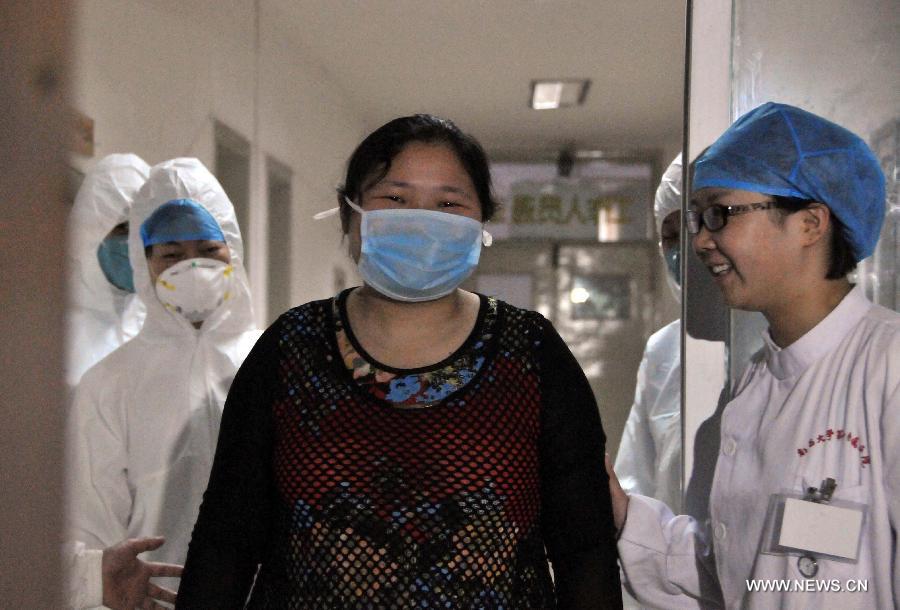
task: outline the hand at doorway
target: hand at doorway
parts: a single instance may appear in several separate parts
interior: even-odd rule
[[[182,567],[178,565],[143,561],[138,558],[139,554],[159,548],[164,542],[164,537],[144,537],[146,538],[129,539],[104,549],[102,559],[103,604],[110,608],[163,608],[159,601],[175,604],[175,592],[150,582],[151,577],[177,577],[181,575]]]
[[[626,521],[629,498],[622,488],[614,471],[610,456],[607,452],[605,456],[605,465],[609,480],[609,487],[612,500],[613,513],[615,526],[618,534],[620,535]]]

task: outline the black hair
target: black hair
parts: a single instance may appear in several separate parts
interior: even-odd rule
[[[857,267],[857,263],[853,253],[853,249],[846,235],[846,229],[843,223],[831,212],[831,230],[828,269],[824,278],[831,280],[837,280],[843,278]],[[776,209],[781,213],[781,217],[803,210],[818,202],[810,199],[773,195]]]
[[[344,184],[337,189],[343,233],[348,231],[352,210],[344,200],[345,196],[356,203],[365,189],[382,179],[389,171],[393,160],[407,144],[414,142],[446,145],[453,150],[474,185],[481,209],[483,222],[490,220],[498,206],[492,195],[490,171],[486,154],[481,146],[474,137],[461,131],[452,121],[427,114],[418,114],[392,120],[374,131],[361,142],[349,159]]]

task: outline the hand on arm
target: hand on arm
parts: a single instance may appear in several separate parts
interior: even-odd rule
[[[164,542],[164,537],[147,537],[126,540],[105,549],[102,556],[102,585],[104,605],[114,610],[125,609],[147,609],[164,608],[158,602],[175,603],[176,593],[149,581],[151,577],[179,577],[183,567],[173,564],[146,562],[137,557],[141,553],[159,548]]]

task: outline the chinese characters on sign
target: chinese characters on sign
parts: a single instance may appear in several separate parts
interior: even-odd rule
[[[640,240],[647,238],[647,181],[639,179],[606,179],[593,178],[576,180],[556,179],[549,181],[522,180],[511,185],[508,204],[511,209],[509,216],[510,237],[528,237],[574,239],[587,239],[603,241]]]
[[[545,223],[568,224],[572,222],[585,223],[592,223],[599,215],[602,210],[616,210],[623,207],[623,202],[611,197],[597,197],[582,203],[577,195],[565,203],[559,195],[547,194],[535,196],[528,194],[519,194],[514,197],[513,202],[512,220],[514,224]],[[623,217],[619,219],[620,223],[627,222],[627,218]]]

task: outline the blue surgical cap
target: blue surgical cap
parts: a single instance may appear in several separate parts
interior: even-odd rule
[[[707,150],[696,161],[692,189],[720,187],[814,200],[825,204],[846,228],[845,235],[853,250],[855,260],[859,261],[872,253],[878,240],[885,213],[885,179],[877,159],[863,140],[848,130],[809,112],[788,105],[769,102],[742,116]]]
[[[176,199],[167,202],[155,210],[144,222],[140,228],[140,234],[145,248],[155,244],[178,241],[205,240],[226,241],[218,224],[209,212],[201,205],[191,199]]]

